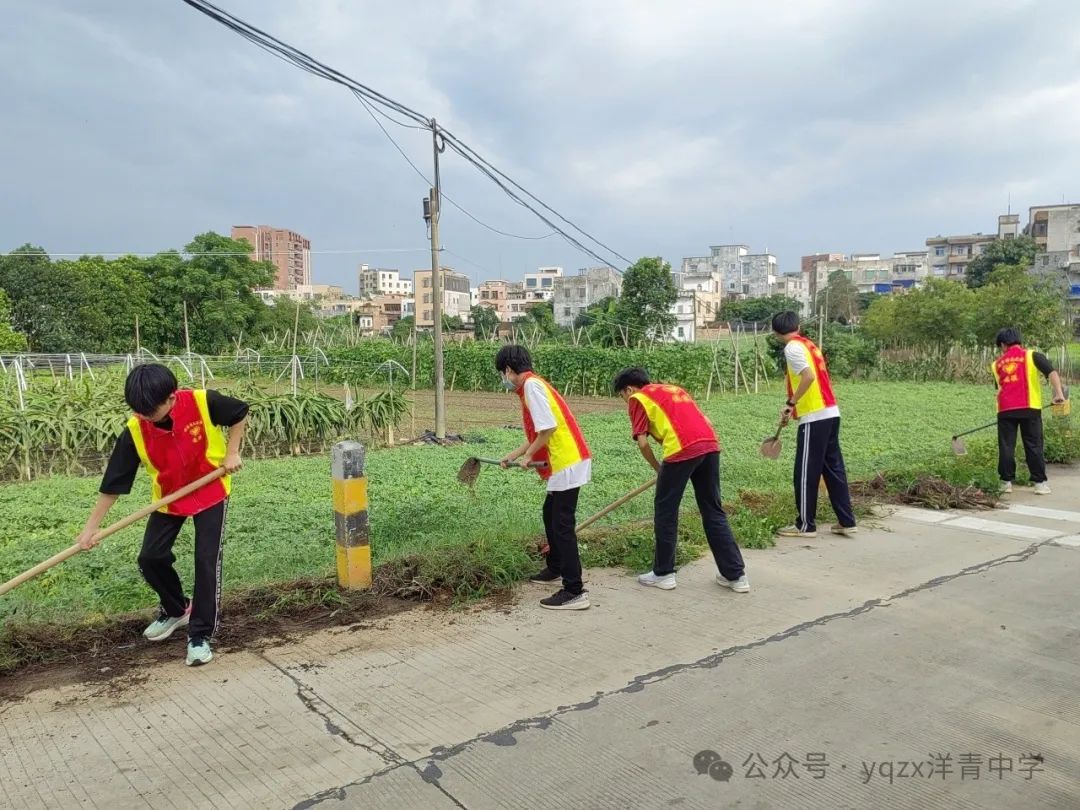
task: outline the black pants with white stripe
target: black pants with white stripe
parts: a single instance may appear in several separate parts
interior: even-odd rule
[[[210,639],[217,628],[221,585],[221,559],[227,504],[226,500],[192,517],[195,529],[194,584],[188,633],[190,639]],[[141,572],[148,585],[155,591],[165,612],[172,617],[182,616],[189,604],[174,566],[173,546],[186,517],[155,512],[148,519],[138,563]]]
[[[856,526],[856,520],[852,509],[845,467],[839,441],[840,427],[840,416],[818,421],[799,424],[798,433],[794,477],[795,498],[798,514],[796,525],[801,531],[816,531],[816,517],[819,481],[824,478],[830,501],[840,525],[847,527]]]

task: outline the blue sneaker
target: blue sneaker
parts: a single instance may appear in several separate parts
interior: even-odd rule
[[[189,639],[186,662],[187,666],[198,666],[208,663],[212,660],[213,656],[209,643],[206,639],[194,638],[196,639]]]

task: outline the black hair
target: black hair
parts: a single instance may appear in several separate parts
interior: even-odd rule
[[[531,357],[529,351],[524,346],[516,345],[505,345],[499,351],[495,359],[495,367],[500,373],[508,368],[518,374],[533,370]]]
[[[772,319],[772,328],[774,332],[780,335],[784,335],[798,331],[800,323],[799,316],[794,312],[789,310],[776,314]]]
[[[178,389],[178,382],[172,371],[163,365],[154,363],[136,366],[128,375],[125,383],[124,396],[129,407],[137,414],[148,416],[160,407]]]
[[[619,372],[614,379],[613,384],[614,393],[618,394],[627,388],[632,386],[640,388],[650,384],[650,378],[647,372],[643,368],[637,367],[628,367]]]
[[[1016,345],[1022,344],[1022,340],[1020,330],[1014,327],[1007,327],[998,331],[995,341],[995,345],[1008,347]]]

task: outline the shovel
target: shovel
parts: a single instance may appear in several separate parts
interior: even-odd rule
[[[780,435],[787,422],[781,420],[773,436],[765,439],[761,444],[759,449],[762,456],[766,458],[774,460],[778,458],[781,452],[782,446],[780,439]]]
[[[482,464],[486,464],[500,466],[502,460],[474,457],[467,459],[458,471],[457,478],[460,482],[472,487],[475,483],[480,473]],[[534,469],[546,467],[548,462],[542,461],[529,462],[529,467]],[[517,466],[516,463],[510,466]]]
[[[218,468],[212,472],[119,521],[96,533],[95,537],[99,540],[103,539],[150,515],[225,475],[225,468]],[[84,550],[79,544],[75,544],[6,582],[0,585],[0,596],[23,583]]]
[[[998,424],[997,420],[972,429],[953,435],[951,440],[952,450],[956,456],[962,456],[967,454],[967,448],[961,437],[993,427]],[[1067,416],[1069,403],[1068,396],[1068,391],[1065,389],[1065,402],[1057,405],[1051,404],[1043,407],[1042,410],[1054,409],[1053,412],[1056,416],[1060,410]]]

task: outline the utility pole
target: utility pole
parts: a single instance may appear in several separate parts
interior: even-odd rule
[[[446,439],[445,412],[445,387],[443,353],[442,318],[442,295],[439,229],[439,223],[441,203],[441,189],[439,159],[440,149],[437,123],[433,117],[430,123],[433,138],[434,186],[430,191],[430,196],[425,200],[424,217],[429,226],[431,243],[432,293],[432,310],[434,325],[435,427],[436,439]]]

